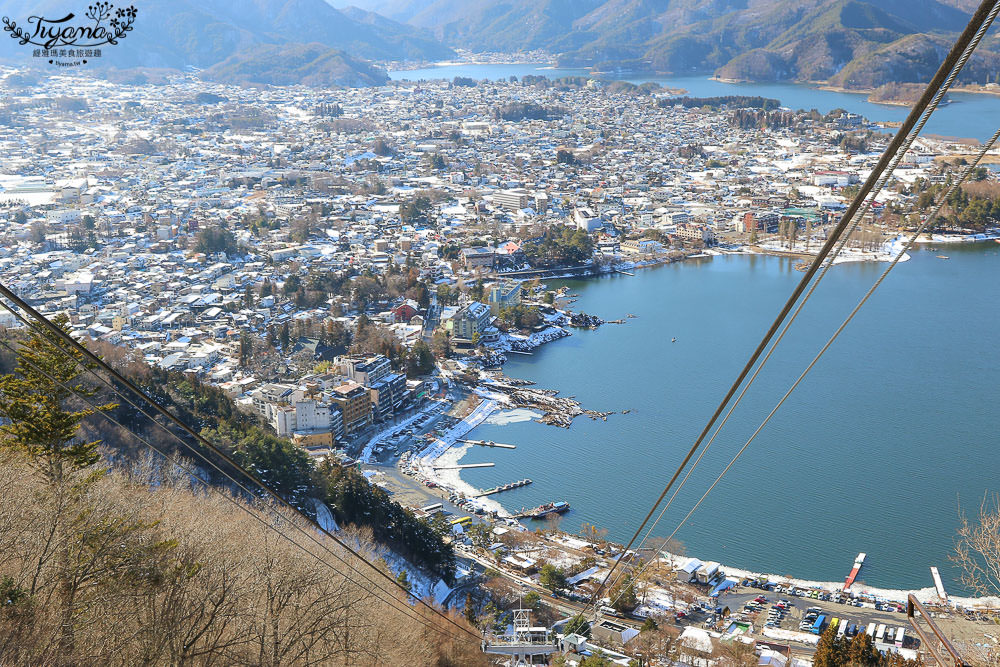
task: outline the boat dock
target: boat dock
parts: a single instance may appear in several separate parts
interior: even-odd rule
[[[931,566],[930,569],[937,593],[940,599],[944,602],[948,602],[948,597],[946,592],[940,575],[937,566]]]
[[[532,352],[528,351],[524,351],[511,349],[504,352],[506,352],[525,355],[531,356]]]
[[[482,446],[491,447],[510,449],[515,449],[516,446],[512,444],[497,443],[493,441],[488,441],[468,439],[458,439],[458,442]]]
[[[478,494],[474,497],[482,497],[526,486],[532,483],[532,479],[525,479],[489,489]]]
[[[618,268],[617,273],[628,276],[633,276],[636,274],[623,270],[619,269]]]
[[[476,468],[494,467],[495,464],[491,462],[485,463],[459,464],[450,466],[434,467],[434,470],[456,470]]]
[[[843,591],[846,592],[855,581],[866,557],[866,554],[862,552],[858,554],[850,574],[846,577]]]

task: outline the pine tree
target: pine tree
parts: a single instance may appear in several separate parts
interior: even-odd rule
[[[616,610],[623,613],[628,613],[635,609],[638,604],[638,600],[633,580],[631,574],[627,574],[610,592],[611,606]]]
[[[835,629],[831,624],[821,636],[813,661],[814,667],[837,667],[844,664],[845,652],[841,641],[837,638]]]
[[[847,648],[846,655],[847,664],[865,667],[873,667],[879,663],[879,655],[875,648],[871,638],[866,632],[859,632],[850,643]]]
[[[247,333],[243,332],[240,337],[239,360],[240,367],[244,367],[248,366],[252,356],[253,350],[252,340]]]
[[[20,343],[14,373],[0,378],[0,432],[8,437],[0,439],[0,446],[15,449],[28,455],[28,462],[51,484],[58,484],[72,471],[89,467],[99,460],[98,441],[86,442],[77,437],[77,430],[83,419],[98,412],[112,410],[116,405],[107,403],[96,408],[72,409],[69,400],[74,396],[93,397],[97,391],[81,381],[85,365],[83,354],[71,349],[52,332],[31,329],[26,340]],[[53,322],[66,332],[68,319],[64,314],[53,318]]]
[[[282,351],[286,352],[289,345],[290,339],[289,327],[287,321],[281,325],[279,332],[278,341],[282,349]]]

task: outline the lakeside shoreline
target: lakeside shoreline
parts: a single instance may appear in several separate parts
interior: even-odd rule
[[[875,597],[897,602],[905,603],[908,595],[912,594],[923,603],[936,604],[981,609],[1000,609],[1000,597],[996,596],[973,597],[969,596],[954,596],[948,593],[948,602],[944,603],[940,598],[934,585],[918,589],[897,589],[872,586],[858,580],[848,588],[847,592]],[[800,588],[819,590],[835,593],[843,591],[844,581],[824,581],[804,579],[786,575],[779,575],[720,564],[720,568],[727,577],[734,577],[744,580],[764,579],[771,583],[782,585],[790,585]],[[663,551],[660,559],[682,564],[695,556],[685,556]]]
[[[869,103],[893,106],[911,107],[915,101],[899,100],[870,100],[870,96],[877,88],[847,88],[818,81],[801,82],[797,81],[784,81],[768,82],[737,78],[720,77],[713,75],[706,78],[716,82],[733,85],[749,85],[767,83],[783,83],[789,85],[803,86],[819,90],[848,94],[864,95]],[[1000,89],[988,89],[982,86],[952,86],[948,91],[952,93],[961,93],[1000,96]],[[949,100],[949,104],[956,100]]]
[[[405,72],[436,68],[491,65],[506,66],[518,66],[535,65],[539,70],[578,69],[587,71],[589,76],[598,77],[614,77],[619,76],[633,78],[647,76],[668,79],[675,75],[669,71],[646,70],[631,70],[605,71],[586,66],[582,67],[561,67],[554,61],[545,62],[532,60],[507,60],[500,62],[493,60],[472,60],[451,60],[416,63],[399,63],[400,67],[393,69],[386,68],[388,73]],[[748,79],[723,77],[712,74],[704,78],[708,80],[731,85],[754,85],[775,83],[802,86],[824,91],[865,96],[865,100],[872,104],[907,108],[912,106],[915,101],[900,99],[872,100],[870,96],[877,88],[862,88],[856,89],[833,85],[820,81],[760,81]],[[953,93],[1000,96],[1000,88],[993,89],[975,85],[951,86],[949,92]],[[671,94],[688,94],[685,88],[667,88]],[[943,105],[955,103],[957,101],[949,98]]]
[[[937,599],[936,591],[930,586],[923,588],[894,588],[890,581],[884,587],[866,586],[855,586],[850,590],[858,592],[866,592],[876,595],[898,600],[905,600],[906,595],[911,592],[917,595],[918,599],[932,601]],[[924,243],[946,242],[955,243],[964,243],[988,241],[991,235],[925,235],[919,240]],[[803,582],[803,585],[826,589],[840,589],[844,582],[818,581],[812,579],[798,578],[769,575],[768,578],[773,581]],[[991,599],[982,599],[967,597],[955,597],[951,600],[962,604],[980,607],[993,605],[995,601]],[[724,568],[732,574],[758,575],[760,570],[770,570],[766,565],[758,566],[754,569],[731,567]],[[729,254],[712,249],[708,254]],[[855,260],[871,259],[870,252],[868,257],[859,257]],[[502,419],[506,412],[502,410],[497,413]],[[641,264],[637,262],[635,268],[641,268]],[[752,254],[746,251],[737,254]],[[915,583],[908,579],[911,586]],[[924,574],[929,575],[925,569]],[[793,575],[796,570],[791,570]]]

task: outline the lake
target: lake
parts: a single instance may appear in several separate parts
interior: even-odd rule
[[[689,77],[667,77],[652,75],[625,74],[621,77],[636,84],[653,80],[665,87],[686,89],[691,96],[756,95],[779,99],[784,106],[794,109],[815,109],[824,113],[838,107],[860,114],[873,121],[902,121],[908,113],[908,108],[891,105],[868,103],[867,94],[830,91],[802,85],[773,83],[726,83],[712,80],[705,76]],[[925,128],[925,132],[947,136],[974,138],[981,141],[989,138],[996,129],[1000,112],[1000,97],[986,94],[954,93],[950,95],[952,102],[936,111]],[[534,75],[556,78],[567,76],[589,76],[589,71],[584,69],[554,68],[539,64],[465,64],[388,72],[392,80],[452,79],[457,76],[495,80]]]
[[[860,579],[879,587],[918,588],[932,585],[928,567],[938,565],[950,590],[958,588],[948,563],[961,505],[975,512],[986,490],[997,490],[997,436],[995,412],[1000,396],[1000,358],[993,339],[1000,328],[1000,281],[996,281],[999,245],[990,243],[918,250],[892,274],[678,535],[690,554],[749,569],[825,581],[843,580],[859,550],[869,553]],[[623,325],[608,324],[543,346],[531,356],[511,355],[504,372],[578,398],[586,408],[602,411],[630,409],[603,422],[581,417],[568,430],[527,421],[478,427],[469,437],[517,444],[517,450],[472,448],[462,463],[495,461],[496,467],[463,471],[463,479],[482,489],[530,476],[533,485],[496,496],[509,510],[561,499],[573,505],[560,526],[575,533],[584,521],[609,529],[609,537],[623,542],[630,537],[802,274],[786,258],[730,255],[686,261],[622,276],[565,282],[580,298],[572,307],[610,320],[636,314]],[[853,262],[834,267],[655,532],[668,535],[886,265]]]

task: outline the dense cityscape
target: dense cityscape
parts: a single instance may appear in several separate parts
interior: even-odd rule
[[[571,428],[575,418],[606,420],[611,413],[503,373],[506,361],[582,331],[628,324],[635,313],[583,313],[562,279],[634,274],[649,267],[733,254],[783,256],[804,272],[885,151],[896,128],[844,110],[787,109],[777,100],[755,96],[695,97],[682,90],[595,77],[398,81],[362,88],[234,86],[175,71],[156,81],[122,83],[53,71],[0,68],[0,283],[176,412],[325,528],[352,534],[411,595],[451,609],[485,637],[511,636],[566,665],[640,664],[741,665],[911,664],[928,656],[906,622],[906,592],[875,588],[852,580],[832,585],[740,569],[689,555],[676,541],[627,551],[600,526],[560,527],[558,519],[570,506],[558,498],[532,509],[504,505],[503,492],[533,483],[528,479],[480,490],[461,479],[462,455],[471,447],[515,447],[471,438],[470,432],[499,411],[521,411],[554,428]],[[973,141],[919,137],[836,261],[890,262],[979,148]],[[933,245],[998,239],[1000,188],[993,171],[977,166],[921,240]],[[995,659],[996,646],[981,641],[996,604],[969,596],[948,596],[940,583],[919,596],[963,650]],[[102,388],[109,405],[79,415],[83,436],[133,460],[141,448],[127,433],[132,428],[186,460],[188,454]],[[370,655],[273,656],[269,664],[390,664],[402,657],[373,648]],[[12,307],[0,312],[5,338],[24,346],[35,336]],[[0,351],[3,373],[25,375],[24,361],[12,347]],[[221,470],[197,463],[201,477],[236,494]],[[630,568],[605,589],[603,579],[620,563]],[[101,427],[98,412],[113,414],[118,430]],[[479,653],[434,664],[477,664]],[[3,424],[18,423],[14,408],[4,408]],[[513,614],[528,609],[538,627]],[[223,662],[250,659],[222,652]]]

